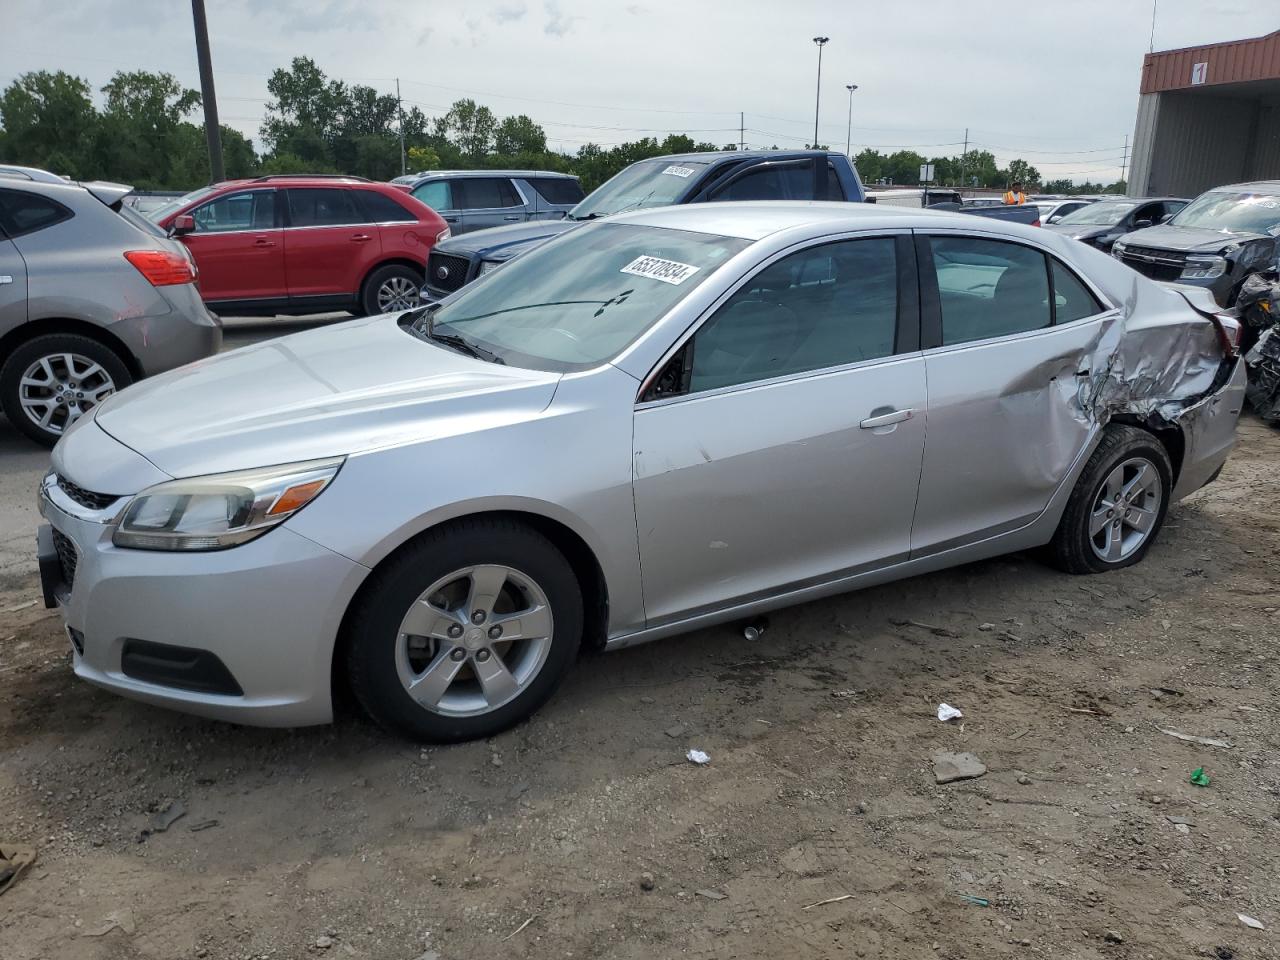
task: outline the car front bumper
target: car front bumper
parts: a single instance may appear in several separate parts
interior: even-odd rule
[[[50,525],[40,533],[42,579],[47,597],[61,612],[72,643],[74,672],[81,678],[126,697],[214,719],[260,726],[303,726],[332,720],[331,665],[334,646],[346,605],[369,570],[281,526],[244,546],[201,554],[118,549],[110,543],[115,518],[103,515],[123,508],[126,498],[99,514],[79,510],[51,487],[51,478],[42,486],[39,509]],[[238,692],[208,692],[188,668],[216,661],[226,668]],[[161,665],[159,672],[138,669],[140,647],[145,654],[168,650],[169,661],[150,660]],[[71,558],[49,556],[55,537]]]

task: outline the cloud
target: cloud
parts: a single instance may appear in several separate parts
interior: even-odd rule
[[[570,32],[575,21],[583,19],[581,16],[568,14],[561,10],[558,0],[546,0],[545,7],[548,17],[548,21],[543,31],[548,35],[559,37],[564,37]]]
[[[523,3],[504,3],[492,9],[490,14],[493,20],[500,24],[517,21],[523,18],[527,12],[527,6]]]

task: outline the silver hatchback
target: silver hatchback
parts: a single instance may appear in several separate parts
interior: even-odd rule
[[[334,681],[348,685],[375,719],[414,738],[444,741],[489,735],[527,716],[550,697],[583,646],[616,649],[823,596],[1034,546],[1069,573],[1107,573],[1145,557],[1172,502],[1212,480],[1230,454],[1244,391],[1238,325],[1080,244],[1044,231],[960,215],[852,204],[733,203],[657,209],[589,224],[508,263],[434,308],[364,319],[242,349],[137,386],[100,406],[59,443],[42,489],[41,569],[47,601],[65,616],[78,676],[131,697],[229,721],[289,726],[330,720]]]
[[[108,183],[74,183],[32,168],[0,167],[0,408],[12,424],[33,439],[52,446],[77,418],[132,381],[216,353],[221,341],[220,321],[205,308],[196,286],[197,271],[185,249],[123,202],[131,187]]]

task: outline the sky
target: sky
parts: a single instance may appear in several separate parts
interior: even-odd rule
[[[605,145],[678,131],[719,144],[737,141],[742,113],[747,146],[800,146],[812,140],[816,91],[820,90],[819,140],[835,148],[913,149],[926,155],[959,155],[967,128],[970,148],[990,149],[1002,164],[1021,156],[1048,178],[1112,181],[1120,176],[1126,135],[1132,137],[1142,59],[1152,40],[1152,0],[1005,0],[915,0],[908,7],[841,0],[345,0],[206,0],[220,118],[255,140],[268,102],[267,77],[296,56],[310,56],[329,76],[394,92],[398,76],[404,101],[438,116],[456,99],[469,96],[502,115],[526,113],[545,128],[551,147],[571,152],[587,140]],[[117,69],[164,70],[198,89],[190,4],[180,0],[5,0],[4,28],[0,35],[0,86],[31,69],[66,69],[100,88]],[[1259,36],[1280,28],[1278,0],[1156,0],[1155,50]],[[814,36],[826,36],[819,86]]]

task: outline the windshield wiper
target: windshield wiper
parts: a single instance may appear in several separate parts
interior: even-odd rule
[[[405,314],[401,319],[409,318],[410,329],[427,340],[443,344],[475,358],[505,366],[505,360],[495,353],[480,346],[457,334],[439,332],[435,330],[433,315],[441,304],[438,302],[415,309]]]

